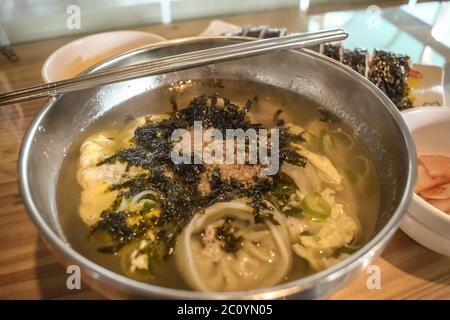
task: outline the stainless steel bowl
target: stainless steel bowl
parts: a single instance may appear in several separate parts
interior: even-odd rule
[[[408,130],[399,112],[386,96],[366,79],[350,69],[330,59],[308,50],[288,51],[213,65],[164,75],[145,78],[109,85],[100,88],[64,95],[46,104],[33,120],[24,138],[19,161],[20,189],[29,214],[47,243],[63,263],[79,265],[82,270],[83,280],[96,290],[109,297],[115,298],[128,297],[213,299],[252,299],[289,297],[309,299],[324,296],[338,289],[369,265],[380,253],[396,230],[411,197],[415,174],[415,149]],[[58,222],[58,215],[56,203],[56,189],[59,171],[67,150],[84,129],[106,112],[114,108],[130,110],[137,110],[148,104],[145,98],[163,87],[180,80],[209,79],[213,78],[251,80],[298,92],[337,115],[350,126],[367,147],[375,163],[381,186],[381,206],[375,233],[367,244],[347,259],[328,269],[301,279],[266,289],[226,293],[206,293],[164,288],[136,281],[108,270],[87,259],[74,250],[66,240]],[[208,37],[176,40],[141,48],[110,59],[92,68],[88,72],[146,61],[158,57],[237,42],[246,40],[239,38]],[[152,110],[157,111],[157,104]]]

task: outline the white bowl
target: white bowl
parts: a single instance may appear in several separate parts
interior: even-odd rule
[[[42,68],[42,77],[45,82],[59,81],[73,77],[95,64],[120,53],[153,43],[164,41],[164,38],[154,34],[140,31],[115,31],[111,32],[100,33],[80,38],[67,44],[53,52],[46,60]]]
[[[428,248],[439,253],[450,256],[450,215],[443,212],[428,203],[416,194],[414,194],[409,207],[408,212],[405,216],[400,227],[406,234],[419,243]],[[434,107],[423,107],[412,109],[402,113],[405,121],[411,132],[416,145],[417,155],[432,154],[450,156],[450,108]]]

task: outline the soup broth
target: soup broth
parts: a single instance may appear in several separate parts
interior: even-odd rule
[[[304,277],[332,265],[355,251],[369,240],[375,228],[379,211],[380,195],[375,167],[365,147],[341,121],[312,102],[294,92],[258,83],[230,80],[215,81],[181,81],[125,102],[106,113],[83,132],[71,147],[63,164],[58,183],[57,200],[60,223],[67,241],[75,250],[96,263],[113,271],[149,283],[170,288],[217,291],[242,290],[270,286]],[[195,97],[206,96],[204,103],[214,105],[228,104],[221,98],[229,98],[231,104],[242,109],[250,99],[251,107],[247,114],[251,123],[261,123],[266,129],[282,124],[289,128],[290,137],[300,136],[290,147],[303,162],[283,161],[271,188],[263,195],[266,208],[261,209],[263,223],[256,223],[257,218],[247,194],[229,198],[225,201],[214,200],[197,211],[187,219],[168,255],[155,271],[138,267],[151,258],[140,259],[139,246],[143,246],[139,239],[125,243],[108,253],[98,251],[107,246],[109,238],[93,236],[93,229],[98,226],[98,215],[92,219],[80,216],[83,210],[81,195],[80,176],[86,173],[80,163],[80,150],[86,149],[86,141],[97,143],[92,137],[104,136],[115,144],[108,156],[135,145],[124,138],[135,133],[135,128],[151,123],[159,123],[160,119],[146,120],[146,115],[160,115],[183,110]],[[244,256],[251,257],[260,270],[255,276],[256,281],[242,281],[241,287],[233,287],[233,276],[224,277],[230,284],[223,285],[210,279],[197,279],[195,271],[207,274],[228,260],[239,261]],[[343,229],[337,233],[348,238],[340,244],[324,245],[328,249],[313,251],[312,247],[320,245],[313,236],[334,240],[323,229],[332,228]],[[165,207],[158,203],[158,196],[147,193],[138,201],[140,215],[148,205],[156,220]],[[221,248],[220,254],[203,263],[195,262],[185,267],[179,266],[193,257],[204,256],[209,249],[208,230],[214,233],[211,248]],[[277,264],[288,266],[271,282],[261,284],[275,270],[280,270]],[[101,204],[105,195],[99,194],[89,201]],[[266,271],[263,267],[266,252],[276,257],[268,260]],[[127,201],[123,200],[125,211],[129,209],[135,193]],[[327,219],[336,219],[336,226],[325,226]],[[192,224],[192,218],[202,228],[196,230]],[[215,167],[221,178],[225,176],[224,171]],[[248,264],[246,271],[256,269]],[[255,188],[251,183],[244,190]],[[100,164],[96,163],[91,168],[98,168]],[[88,185],[85,178],[84,193]],[[295,234],[296,227],[303,229]],[[129,162],[124,164],[129,171]],[[134,255],[134,266],[130,259]],[[216,220],[207,219],[217,216]]]

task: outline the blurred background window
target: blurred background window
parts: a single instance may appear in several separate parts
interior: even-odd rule
[[[342,27],[351,34],[344,44],[348,47],[384,48],[397,52],[404,52],[404,48],[408,48],[408,53],[415,62],[428,63],[444,66],[445,61],[450,61],[450,3],[445,1],[420,1],[316,0],[126,0],[0,0],[0,45],[16,44],[48,38],[130,28],[155,24],[168,24],[184,20],[204,18],[221,18],[227,21],[227,17],[241,15],[240,25],[250,25],[256,23],[251,14],[263,14],[257,21],[266,25],[278,27],[287,27],[290,32],[313,30],[334,27]],[[72,14],[76,14],[74,9],[78,8],[81,21],[81,28],[68,28],[67,19]]]

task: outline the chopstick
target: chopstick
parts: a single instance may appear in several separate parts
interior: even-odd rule
[[[210,64],[220,62],[259,55],[271,52],[297,48],[303,48],[328,42],[344,40],[349,35],[341,29],[330,29],[313,32],[297,34],[276,38],[264,39],[217,47],[180,54],[157,59],[147,62],[119,68],[109,69],[65,80],[57,81],[11,92],[0,95],[0,106],[9,104],[22,102],[45,97],[50,97],[65,93],[78,91],[108,84],[149,76],[178,71]]]

